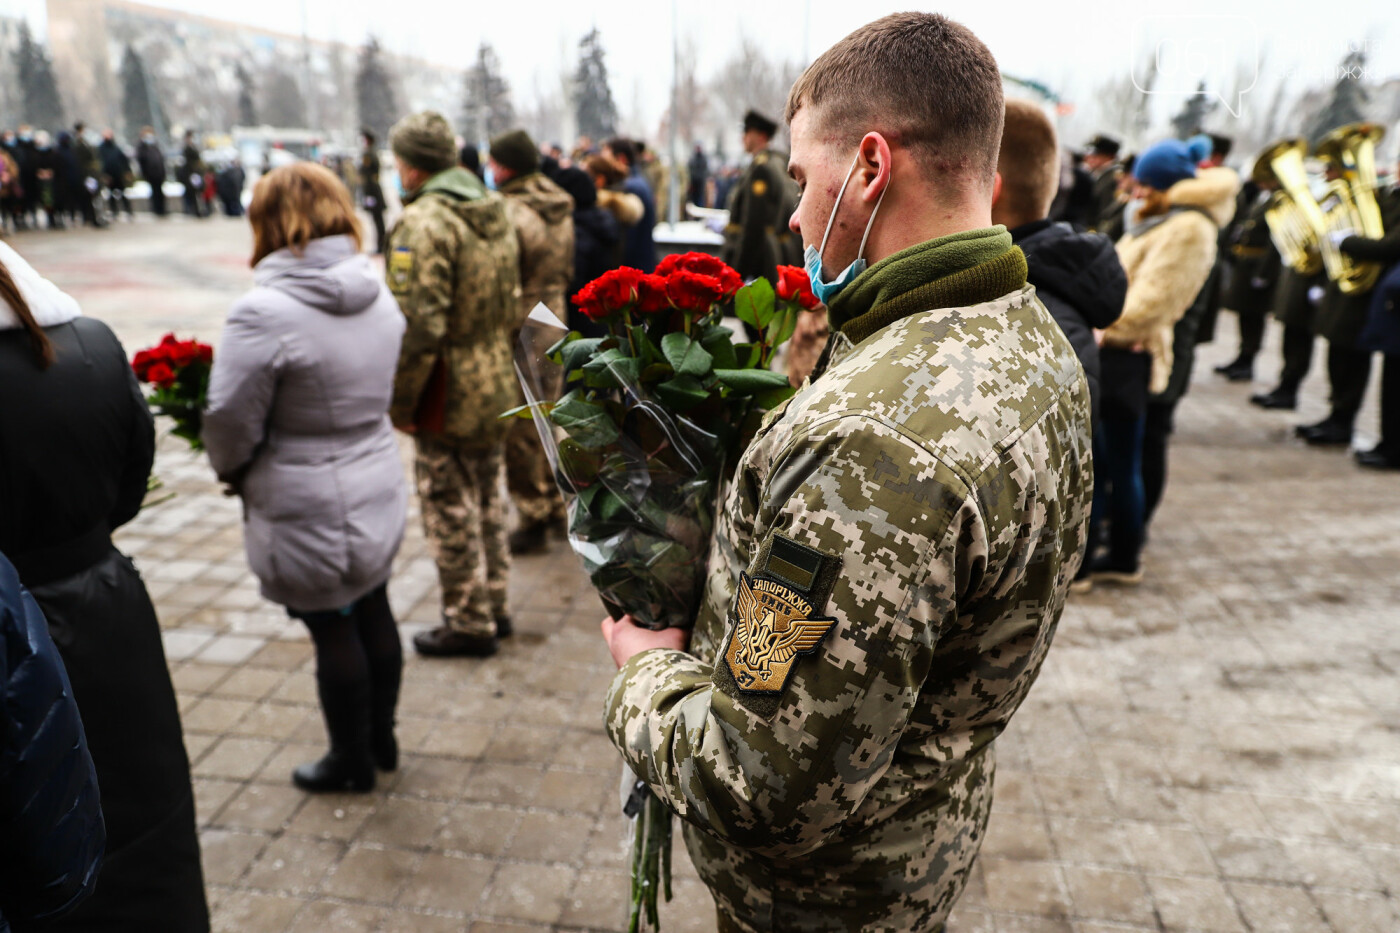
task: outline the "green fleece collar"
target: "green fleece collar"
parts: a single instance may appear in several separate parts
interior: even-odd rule
[[[1023,254],[1004,226],[998,225],[936,238],[895,253],[866,270],[833,299],[827,310],[831,328],[843,332],[855,345],[907,315],[939,308],[970,306],[997,298],[1024,287],[1027,279],[1027,265]]]
[[[419,189],[406,195],[403,203],[409,203],[428,193],[437,192],[459,201],[477,200],[485,196],[487,190],[482,182],[475,175],[461,167],[454,167],[435,174]]]

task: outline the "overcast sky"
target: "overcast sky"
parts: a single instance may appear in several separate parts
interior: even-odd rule
[[[1256,0],[1227,3],[1180,0],[1169,7],[1175,19],[1153,18],[1166,4],[960,0],[923,8],[936,9],[969,26],[990,46],[1005,73],[1045,82],[1072,102],[1085,98],[1105,79],[1131,71],[1133,60],[1164,39],[1176,42],[1162,47],[1179,84],[1190,86],[1202,65],[1212,89],[1235,84],[1238,66],[1263,58],[1257,86],[1242,98],[1243,108],[1267,106],[1282,74],[1292,71],[1294,89],[1329,81],[1350,43],[1365,44],[1374,80],[1400,76],[1400,18],[1388,0],[1348,0],[1335,4],[1286,5]],[[494,44],[519,102],[529,103],[538,87],[552,92],[584,32],[596,25],[603,35],[616,100],[624,116],[639,115],[653,126],[666,105],[671,69],[672,6],[664,1],[587,3],[580,0],[517,0],[510,2],[308,0],[146,0],[150,5],[178,9],[296,34],[306,25],[312,37],[358,44],[372,31],[393,49],[446,64],[466,65],[481,40]],[[741,34],[758,39],[774,57],[805,62],[865,21],[909,5],[875,0],[858,4],[845,0],[683,0],[675,5],[681,33],[695,37],[702,78],[717,70]],[[44,28],[44,0],[0,0],[0,13],[29,16],[37,31]],[[1304,15],[1281,16],[1280,9],[1299,9]],[[1158,88],[1170,91],[1171,80],[1158,80]]]

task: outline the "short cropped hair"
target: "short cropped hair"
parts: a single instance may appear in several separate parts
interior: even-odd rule
[[[362,242],[360,229],[348,189],[330,169],[311,162],[298,162],[277,168],[260,178],[254,188],[248,214],[254,237],[253,266],[278,249],[289,248],[299,255],[310,240],[337,235],[351,235],[358,252]]]
[[[996,167],[1003,120],[1003,82],[995,59],[986,45],[964,26],[936,13],[903,12],[889,15],[857,29],[819,56],[795,83],[788,97],[785,120],[789,123],[804,106],[816,112],[825,135],[835,134],[843,145],[855,146],[866,131],[878,130],[892,142],[910,148],[927,175],[935,179],[951,173],[968,176],[990,187]]]
[[[1005,102],[1005,120],[997,169],[1002,177],[1002,201],[1008,213],[1022,222],[1040,220],[1047,216],[1059,185],[1059,152],[1056,131],[1042,108],[1026,100],[1010,99]]]

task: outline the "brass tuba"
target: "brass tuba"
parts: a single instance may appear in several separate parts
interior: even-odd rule
[[[1383,269],[1381,264],[1357,262],[1341,252],[1333,242],[1333,235],[1346,232],[1377,240],[1384,235],[1382,216],[1375,194],[1377,179],[1375,164],[1375,146],[1385,135],[1385,129],[1377,123],[1361,122],[1343,126],[1329,132],[1315,147],[1314,156],[1339,173],[1340,177],[1328,183],[1327,193],[1322,203],[1325,225],[1319,237],[1329,276],[1338,283],[1339,290],[1344,294],[1363,293],[1374,287]]]
[[[1285,138],[1272,143],[1256,158],[1251,173],[1253,180],[1262,185],[1271,185],[1275,189],[1265,215],[1272,239],[1284,263],[1301,275],[1314,275],[1322,269],[1322,260],[1319,250],[1320,232],[1325,226],[1324,216],[1310,190],[1304,161],[1307,145],[1302,138]]]

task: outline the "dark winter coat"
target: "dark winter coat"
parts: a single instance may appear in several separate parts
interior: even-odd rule
[[[116,189],[125,189],[131,182],[131,164],[129,159],[118,144],[114,140],[104,139],[98,150],[101,162],[101,172],[109,187]]]
[[[1105,329],[1120,317],[1127,288],[1127,280],[1111,240],[1102,234],[1076,233],[1069,224],[1043,220],[1015,228],[1011,232],[1014,241],[1025,254],[1028,267],[1028,280],[1069,340],[1086,373],[1096,418],[1100,387],[1099,348],[1093,331]]]
[[[143,179],[153,186],[163,184],[167,176],[165,158],[158,145],[144,141],[137,145],[136,158]]]
[[[67,912],[92,891],[100,865],[106,836],[100,806],[97,779],[67,673],[51,639],[44,616],[30,594],[24,590],[12,565],[0,554],[0,701],[3,705],[0,738],[0,878],[0,931],[9,931],[8,921],[40,920]]]
[[[621,189],[642,199],[644,207],[643,218],[625,231],[622,264],[649,273],[653,272],[657,264],[657,256],[653,235],[657,217],[655,199],[650,186],[640,172],[634,169],[622,183]]]
[[[209,929],[189,772],[175,698],[152,603],[132,562],[113,547],[110,532],[133,518],[140,509],[154,452],[154,425],[121,345],[105,324],[75,316],[77,304],[42,279],[12,252],[0,252],[55,349],[56,363],[42,371],[34,360],[27,333],[3,320],[14,320],[9,307],[0,301],[0,439],[0,550],[7,554],[47,618],[52,638],[64,660],[95,764],[108,836],[107,853],[94,894],[61,920],[42,926],[44,931],[145,930],[203,933]]]

